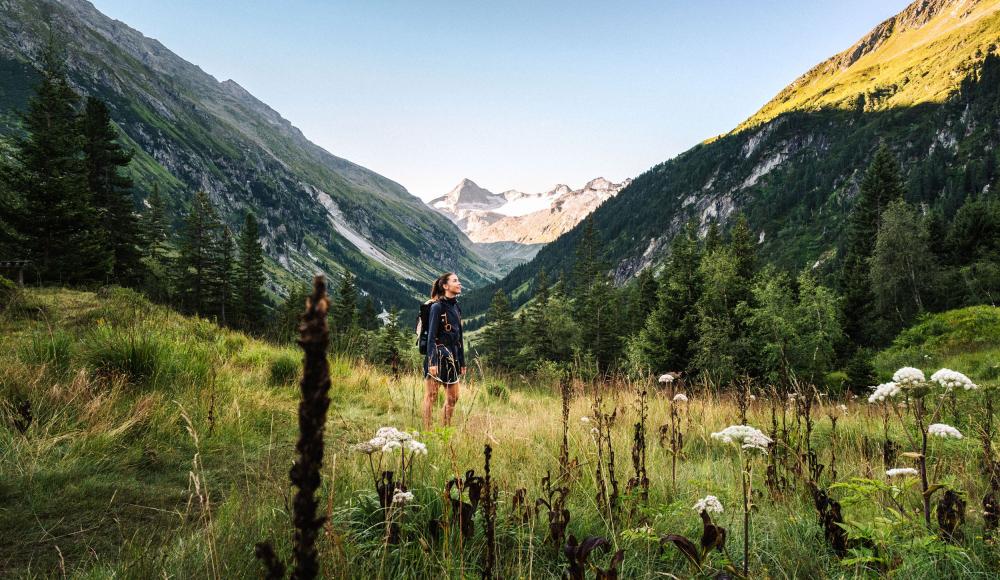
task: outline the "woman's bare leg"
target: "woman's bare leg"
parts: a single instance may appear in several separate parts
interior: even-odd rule
[[[430,430],[432,423],[432,415],[434,404],[436,403],[439,383],[434,379],[430,377],[425,377],[425,394],[422,407],[424,430]]]
[[[445,385],[446,395],[446,399],[443,412],[443,422],[446,427],[450,425],[454,409],[459,397],[460,383],[455,383],[450,385]]]

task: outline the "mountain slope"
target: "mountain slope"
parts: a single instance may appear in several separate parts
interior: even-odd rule
[[[137,151],[132,167],[136,174],[138,202],[157,184],[168,198],[168,207],[176,219],[197,189],[207,191],[227,222],[236,229],[246,211],[255,212],[261,225],[265,250],[271,261],[272,293],[281,293],[279,285],[301,280],[319,269],[331,273],[346,265],[358,275],[361,288],[385,302],[407,305],[440,270],[460,270],[472,287],[486,282],[492,275],[463,233],[392,180],[331,154],[307,140],[299,130],[232,80],[221,82],[124,24],[106,17],[84,0],[0,0],[0,79],[0,132],[17,132],[17,111],[23,110],[39,76],[35,69],[49,33],[48,21],[65,41],[70,79],[81,93],[106,99],[128,145]]]
[[[701,144],[647,171],[592,213],[598,242],[618,283],[663,260],[668,242],[688,219],[695,218],[704,230],[712,220],[725,224],[736,212],[746,212],[764,258],[795,270],[807,266],[822,268],[833,261],[862,175],[879,143],[888,144],[900,161],[908,181],[908,198],[948,217],[969,196],[996,190],[1000,85],[1000,65],[994,55],[1000,42],[1000,0],[917,0],[895,18],[879,26],[853,48],[812,69],[734,131]],[[470,294],[466,301],[475,312],[484,311],[496,286],[515,294],[515,304],[525,300],[527,284],[542,267],[550,273],[567,270],[582,229],[579,225],[542,249],[532,262],[516,268],[499,283]],[[854,96],[854,106],[846,106],[840,95]]]

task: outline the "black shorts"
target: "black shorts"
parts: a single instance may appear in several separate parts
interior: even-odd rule
[[[438,376],[431,376],[428,369],[430,356],[424,357],[424,367],[425,377],[430,377],[437,381],[448,385],[460,382],[460,370],[458,366],[457,360],[452,353],[452,349],[444,345],[430,346],[437,349],[438,371]]]

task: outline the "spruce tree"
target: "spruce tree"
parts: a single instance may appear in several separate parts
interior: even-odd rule
[[[42,281],[72,283],[104,282],[111,273],[113,258],[98,226],[98,217],[89,196],[76,108],[80,99],[70,86],[66,76],[64,56],[54,40],[50,41],[43,57],[42,80],[22,120],[26,135],[19,140],[15,157],[19,166],[13,189],[24,204],[17,227],[24,240],[23,245]]]
[[[647,267],[640,271],[631,287],[631,295],[629,305],[629,326],[632,331],[637,332],[642,329],[647,318],[657,305],[658,299],[658,283],[651,267]]]
[[[399,312],[396,306],[392,306],[387,317],[386,322],[380,331],[379,354],[380,362],[390,365],[399,364],[400,359],[403,348],[403,338],[399,323]]]
[[[540,361],[552,359],[552,349],[549,318],[548,314],[550,294],[545,270],[542,268],[537,275],[535,285],[535,291],[532,303],[528,306],[525,324],[525,344],[527,351],[523,357],[526,365],[533,365]]]
[[[685,230],[677,235],[672,242],[664,280],[659,284],[656,306],[647,318],[640,333],[639,344],[645,362],[653,373],[691,370],[698,330],[698,313],[697,306],[702,290],[702,278],[699,266],[701,259],[697,234],[697,222],[691,221],[686,225]]]
[[[372,296],[368,295],[365,300],[361,311],[359,315],[359,323],[362,329],[367,330],[377,330],[379,323],[374,300]]]
[[[11,186],[14,169],[9,161],[13,156],[13,152],[7,150],[5,141],[0,141],[0,256],[9,256],[14,257],[22,255],[21,240],[16,228],[19,220],[20,201]]]
[[[903,198],[903,184],[896,159],[884,144],[877,151],[861,182],[859,195],[848,218],[844,259],[841,272],[841,286],[844,297],[842,304],[845,335],[856,345],[868,346],[876,344],[876,330],[871,323],[874,297],[871,286],[869,264],[884,209],[892,200]]]
[[[165,204],[159,190],[158,184],[154,183],[152,192],[146,200],[148,207],[140,219],[141,246],[143,251],[142,268],[144,279],[143,286],[144,292],[154,300],[161,302],[170,302],[173,282],[171,273],[173,269]]]
[[[132,193],[133,181],[124,171],[131,161],[132,152],[125,149],[118,141],[118,134],[113,124],[106,104],[98,98],[88,97],[80,122],[83,139],[84,164],[86,169],[89,192],[98,216],[100,235],[113,257],[112,276],[117,283],[136,286],[140,279],[140,237]]]
[[[233,318],[234,311],[236,271],[235,262],[236,245],[231,229],[227,226],[220,224],[216,230],[210,248],[207,277],[209,300],[209,312],[217,316],[220,324],[229,325]]]
[[[258,327],[264,316],[264,286],[265,280],[263,250],[259,237],[259,225],[253,214],[248,212],[238,239],[239,257],[236,275],[238,294],[238,307],[240,318],[240,323],[244,328],[251,329]]]
[[[212,289],[212,281],[211,277],[216,244],[220,223],[213,205],[207,194],[199,190],[193,199],[182,230],[177,266],[179,271],[177,278],[183,308],[190,312],[205,314],[209,311]]]
[[[621,352],[621,337],[628,324],[628,314],[618,292],[607,274],[596,274],[594,280],[584,294],[575,298],[584,304],[582,311],[586,313],[584,317],[578,319],[580,330],[580,350],[592,354],[598,365],[598,370],[606,370],[611,367]]]
[[[486,325],[483,331],[483,341],[484,349],[492,364],[498,367],[512,367],[516,344],[516,325],[508,298],[502,289],[498,289],[495,293],[486,316]]]
[[[339,287],[330,312],[332,324],[331,329],[335,336],[345,338],[351,335],[358,326],[358,316],[357,312],[358,292],[354,275],[345,266]]]

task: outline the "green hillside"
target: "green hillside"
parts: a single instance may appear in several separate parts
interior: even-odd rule
[[[363,281],[362,288],[384,303],[410,307],[414,294],[424,294],[427,282],[444,269],[459,270],[474,287],[493,276],[465,236],[451,223],[397,183],[329,153],[308,141],[297,128],[233,81],[220,82],[123,23],[109,19],[84,0],[52,1],[10,0],[5,3],[0,36],[0,134],[17,135],[19,112],[24,110],[38,79],[36,67],[50,35],[65,44],[69,77],[79,92],[106,100],[127,145],[137,152],[131,167],[137,182],[135,196],[138,205],[156,184],[167,198],[168,209],[176,221],[198,189],[206,191],[227,223],[236,230],[249,210],[257,214],[272,274],[271,294],[281,294],[292,279],[302,279],[319,270],[333,273],[346,265]]]

